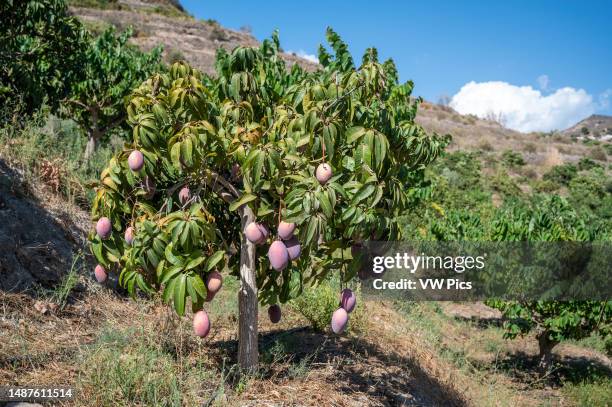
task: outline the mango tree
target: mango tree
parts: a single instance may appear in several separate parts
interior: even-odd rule
[[[0,113],[4,119],[18,118],[22,114],[32,114],[44,104],[55,110],[61,101],[69,93],[71,84],[81,76],[82,58],[86,43],[86,32],[77,19],[69,14],[64,0],[8,0],[0,2]]]
[[[106,30],[97,38],[88,38],[85,50],[82,54],[80,69],[80,77],[72,83],[70,93],[64,101],[62,112],[65,117],[75,120],[83,130],[87,133],[88,141],[85,152],[85,158],[90,157],[102,139],[112,130],[118,127],[127,127],[125,105],[126,99],[132,91],[137,86],[152,73],[160,70],[161,48],[157,47],[149,52],[143,52],[127,42],[133,33],[131,28],[118,35],[114,34],[116,30],[112,27]]]
[[[175,63],[167,73],[153,75],[134,91],[127,106],[128,121],[133,128],[133,142],[113,157],[103,173],[91,208],[97,231],[91,235],[92,250],[99,262],[95,275],[102,281],[109,271],[119,271],[119,282],[131,292],[158,293],[182,316],[189,302],[195,314],[194,327],[196,334],[206,336],[211,325],[203,308],[220,287],[222,271],[239,276],[239,364],[246,369],[256,368],[258,359],[257,337],[258,303],[270,305],[269,316],[275,322],[281,317],[279,305],[299,295],[306,284],[315,284],[331,272],[338,272],[347,281],[357,272],[356,260],[351,257],[351,245],[363,239],[398,239],[400,234],[396,219],[411,203],[411,185],[422,178],[424,168],[440,153],[445,141],[413,123],[419,101],[411,99],[412,82],[400,84],[393,61],[378,63],[376,49],[368,49],[357,69],[345,43],[330,29],[327,34],[333,53],[320,48],[321,69],[308,74],[296,65],[289,71],[280,56],[277,34],[257,48],[238,47],[230,53],[220,50],[216,59],[217,78],[210,78],[182,63]],[[345,292],[343,302],[350,311],[355,303]],[[341,331],[343,320],[335,319],[334,330]]]
[[[547,196],[535,196],[530,202],[509,201],[487,218],[468,210],[448,208],[443,217],[432,216],[427,220],[426,237],[437,240],[458,241],[472,240],[490,242],[609,242],[611,238],[608,224],[586,216],[572,207],[566,199],[555,195]],[[538,367],[542,373],[548,372],[552,366],[552,349],[561,342],[572,339],[577,340],[597,333],[607,339],[612,333],[612,301],[504,301],[492,299],[485,303],[502,311],[504,319],[505,337],[512,339],[533,332],[539,344],[539,354]],[[555,260],[562,259],[565,272],[571,264],[581,266],[584,259],[588,259],[591,254],[568,250],[569,244],[557,247],[543,246],[545,253],[535,253],[548,261],[555,251],[562,251]],[[557,281],[550,281],[551,288]],[[605,271],[605,266],[600,266],[601,271]],[[521,267],[520,260],[516,267]],[[508,255],[506,261],[513,256]],[[523,269],[515,272],[522,273]]]

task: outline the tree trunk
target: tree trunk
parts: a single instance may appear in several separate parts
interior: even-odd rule
[[[91,158],[91,157],[97,148],[98,141],[98,137],[94,134],[93,133],[89,133],[85,151],[84,158],[87,159]]]
[[[538,369],[542,375],[549,373],[552,366],[552,350],[559,342],[554,341],[549,338],[549,331],[545,330],[537,335],[539,346],[539,358]]]
[[[239,338],[238,361],[241,369],[251,372],[257,370],[258,360],[258,297],[256,281],[256,258],[255,245],[246,239],[245,233],[242,233],[241,241],[240,264],[239,316]],[[252,210],[246,204],[240,208],[241,222],[241,227],[243,231],[251,222],[255,221],[255,216]]]
[[[99,141],[102,135],[98,127],[98,117],[99,113],[96,107],[89,107],[91,126],[88,132],[88,141],[87,143],[84,157],[87,159],[91,158],[97,147]]]

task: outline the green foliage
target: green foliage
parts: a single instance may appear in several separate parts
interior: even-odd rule
[[[587,241],[610,240],[610,224],[598,218],[591,218],[578,211],[565,199],[558,196],[537,195],[527,201],[515,199],[505,202],[503,206],[486,217],[464,209],[455,209],[447,211],[443,217],[431,217],[427,225],[425,237],[440,240],[459,241],[464,240],[501,242],[506,241],[524,242]],[[610,321],[612,321],[612,301],[584,301],[562,302],[558,301],[538,302],[529,301],[511,302],[491,300],[487,304],[503,311],[505,321],[506,335],[510,338],[535,330],[543,335],[553,344],[566,339],[578,339],[589,336],[593,332],[598,332],[603,336],[610,335]]]
[[[550,193],[558,190],[561,186],[555,182],[554,182],[550,180],[539,180],[534,183],[534,189],[536,192],[543,193]]]
[[[18,120],[17,110],[30,115],[45,103],[54,109],[58,107],[61,100],[69,94],[71,84],[81,76],[82,60],[86,35],[80,24],[75,18],[68,15],[66,6],[63,0],[34,0],[24,1],[7,0],[0,3],[0,81],[0,108],[3,120],[11,116]]]
[[[290,302],[294,308],[308,320],[314,329],[321,332],[329,330],[330,325],[333,312],[339,308],[341,287],[340,282],[338,278],[327,278],[315,287],[309,287],[303,290],[303,294]],[[359,303],[349,316],[348,332],[358,332],[365,329],[366,321],[363,303]],[[359,289],[354,289],[358,299],[361,298]]]
[[[503,163],[509,167],[515,167],[524,166],[525,162],[523,156],[518,152],[511,150],[505,150],[502,154],[501,159]]]
[[[514,338],[529,332],[535,328],[546,331],[549,340],[557,343],[568,339],[577,339],[588,337],[593,331],[599,331],[603,337],[612,333],[610,325],[605,322],[612,320],[612,301],[605,302],[597,301],[568,301],[564,302],[554,301],[541,301],[530,303],[526,303],[495,301],[489,301],[489,305],[499,309],[503,312],[505,319],[504,326],[506,330],[505,337]]]
[[[568,163],[556,166],[543,175],[543,180],[549,180],[558,184],[567,186],[572,179],[577,175],[578,171],[577,167],[575,165]]]
[[[587,170],[589,170],[595,168],[603,168],[602,164],[597,163],[591,159],[586,157],[579,159],[578,166],[578,170],[582,171]]]
[[[577,384],[565,384],[562,389],[562,392],[575,402],[579,406],[608,406],[612,405],[612,392],[609,390],[611,385],[609,379],[604,378],[593,381],[587,381]]]
[[[307,319],[315,330],[322,332],[328,330],[331,322],[332,313],[339,308],[339,290],[327,282],[322,282],[316,288],[310,287],[304,290],[301,296],[292,301],[292,305]]]
[[[610,221],[612,218],[612,181],[603,169],[599,167],[595,167],[589,171],[582,172],[569,182],[570,198],[573,204],[579,209],[584,210],[588,213],[594,215],[598,218]]]
[[[103,137],[107,136],[109,131],[118,126],[126,126],[125,121],[126,117],[124,104],[126,98],[136,86],[152,73],[160,69],[161,48],[155,48],[149,53],[144,53],[127,43],[133,32],[129,29],[119,35],[115,35],[114,28],[110,27],[97,38],[90,43],[83,55],[82,78],[73,84],[70,95],[64,106],[62,113],[76,121],[87,133],[92,145],[87,155],[91,154],[97,143]]]
[[[356,274],[356,261],[351,260],[350,247],[354,241],[366,238],[393,239],[400,237],[397,218],[410,204],[413,184],[423,177],[423,169],[439,155],[447,141],[435,135],[429,135],[414,122],[418,102],[410,100],[411,83],[399,84],[393,63],[378,64],[373,50],[369,50],[360,68],[354,67],[346,46],[332,30],[327,35],[336,54],[328,56],[323,70],[307,74],[295,64],[289,72],[278,53],[280,47],[277,34],[257,48],[238,47],[230,53],[220,48],[216,59],[217,79],[205,76],[185,64],[175,63],[168,73],[156,74],[135,90],[127,106],[128,120],[133,129],[134,143],[116,155],[102,173],[92,207],[93,219],[107,215],[115,228],[111,239],[103,241],[92,235],[92,249],[99,262],[110,268],[113,262],[121,269],[120,281],[133,295],[137,287],[145,292],[162,291],[165,302],[172,302],[181,315],[189,297],[193,309],[199,309],[206,294],[202,282],[211,270],[226,268],[238,275],[236,252],[241,233],[238,213],[245,204],[273,231],[280,218],[297,224],[303,255],[282,272],[270,272],[264,246],[259,248],[257,259],[257,283],[262,304],[283,303],[299,295],[304,286],[325,278],[331,271],[341,272],[347,281]],[[145,155],[145,168],[137,174],[129,170],[126,158],[134,147]],[[333,168],[334,177],[323,186],[314,178],[315,167],[324,161]],[[177,190],[187,184],[194,195],[192,207],[181,206],[176,199]],[[126,245],[121,236],[128,225],[137,230],[133,246]],[[231,175],[235,164],[240,165],[240,174]],[[156,193],[144,190],[154,181]]]

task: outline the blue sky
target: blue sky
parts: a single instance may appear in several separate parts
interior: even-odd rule
[[[506,114],[514,127],[530,130],[535,119],[526,117],[516,105],[528,104],[536,114],[546,116],[550,123],[542,126],[564,125],[563,120],[555,119],[555,115],[571,116],[571,120],[592,113],[612,114],[609,99],[612,89],[612,1],[428,1],[324,1],[316,0],[295,2],[271,0],[265,1],[215,1],[181,0],[186,9],[197,18],[218,20],[222,25],[235,29],[248,24],[257,39],[265,38],[277,27],[280,31],[283,49],[315,55],[319,44],[324,41],[325,27],[332,26],[349,45],[356,59],[360,60],[363,49],[376,45],[382,58],[394,57],[402,80],[412,79],[416,82],[415,93],[433,102],[443,95],[456,98],[452,105],[459,110],[474,110],[475,114],[484,115],[488,109]],[[553,112],[560,103],[565,111]],[[473,81],[475,86],[463,87]],[[563,95],[556,94],[564,87]]]

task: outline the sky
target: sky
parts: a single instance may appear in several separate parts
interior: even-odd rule
[[[325,28],[331,26],[347,42],[356,61],[360,61],[364,50],[371,46],[377,47],[381,59],[392,57],[397,64],[402,82],[410,79],[415,82],[415,94],[437,103],[443,96],[459,113],[500,118],[506,126],[522,131],[546,131],[565,128],[594,113],[612,115],[612,1],[526,0],[498,1],[425,1],[355,0],[351,1],[315,0],[297,2],[272,0],[260,1],[220,1],[180,0],[184,7],[197,18],[218,20],[225,27],[238,30],[243,26],[250,26],[255,37],[261,41],[279,28],[282,48],[315,59],[319,43],[325,43]]]

